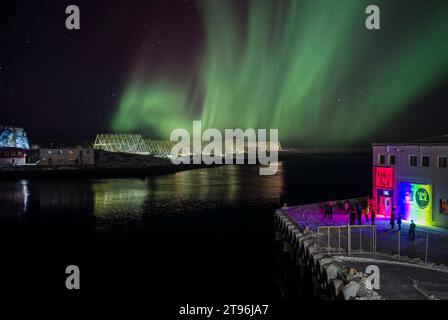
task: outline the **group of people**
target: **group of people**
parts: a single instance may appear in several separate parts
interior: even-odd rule
[[[375,203],[369,198],[365,210],[359,202],[354,205],[352,205],[349,200],[345,200],[344,204],[344,208],[345,214],[349,215],[349,224],[352,225],[359,224],[357,225],[362,225],[362,218],[364,214],[366,223],[370,221],[372,225],[375,225],[376,211]],[[391,230],[395,230],[395,223],[398,227],[398,230],[401,230],[402,220],[402,214],[400,213],[397,215],[395,206],[394,205],[391,211],[390,220]],[[325,203],[324,213],[324,217],[327,218],[332,219],[334,210],[336,206],[336,201],[330,200]],[[413,242],[415,239],[415,235],[416,225],[412,219],[409,228],[409,237]],[[287,209],[289,206],[285,203],[282,209]]]
[[[367,206],[365,210],[359,202],[355,206],[351,205],[350,201],[346,200],[344,203],[344,210],[347,215],[349,215],[349,224],[354,226],[357,222],[358,225],[362,225],[362,219],[363,215],[365,216],[365,220],[367,223],[370,221],[373,226],[375,223],[375,216],[376,218],[374,206],[372,205],[370,201],[368,201]],[[369,216],[370,216],[370,220],[369,221]]]
[[[399,212],[397,216],[396,210],[396,206],[393,206],[391,211],[390,220],[391,230],[395,230],[395,224],[397,224],[399,232],[400,231],[401,231],[402,218],[402,214],[400,213]],[[409,238],[413,241],[415,240],[415,232],[416,226],[413,220],[412,219],[409,228],[409,235],[408,233]]]
[[[326,202],[324,212],[324,217],[327,218],[332,219],[333,214],[335,206],[336,206],[336,202],[332,200],[328,200],[330,201]]]
[[[362,225],[362,218],[364,214],[366,222],[372,221],[371,222],[373,226],[375,223],[375,211],[373,207],[369,201],[366,209],[363,209],[362,205],[358,203],[353,206],[347,199],[344,203],[344,209],[345,213],[349,216],[350,225],[356,225],[354,224]],[[336,201],[330,200],[325,203],[324,214],[324,218],[332,219],[334,210],[336,206]]]

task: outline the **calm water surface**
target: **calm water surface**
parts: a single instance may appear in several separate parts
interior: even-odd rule
[[[2,242],[0,273],[5,276],[0,285],[0,295],[8,297],[135,297],[159,299],[210,300],[247,298],[268,300],[280,297],[273,276],[274,249],[273,242],[273,211],[284,202],[295,204],[364,195],[370,188],[370,156],[312,156],[281,162],[276,176],[259,176],[257,167],[241,166],[226,166],[188,171],[142,179],[0,180],[0,238]],[[65,267],[72,263],[81,268],[81,290],[76,292],[65,290]]]

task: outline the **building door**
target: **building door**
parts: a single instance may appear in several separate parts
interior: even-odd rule
[[[392,205],[392,198],[389,196],[385,196],[381,195],[379,201],[379,212],[386,217],[390,217],[391,213]]]

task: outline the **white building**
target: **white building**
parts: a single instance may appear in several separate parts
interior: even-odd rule
[[[430,138],[411,143],[399,143],[393,144],[379,143],[373,144],[373,200],[377,207],[377,214],[389,216],[393,206],[396,206],[396,212],[402,214],[404,220],[414,219],[415,223],[438,226],[448,226],[448,135]]]
[[[39,165],[95,165],[94,154],[94,149],[39,149]]]
[[[26,154],[27,150],[18,148],[0,148],[0,165],[2,166],[17,165],[25,165],[26,159]]]

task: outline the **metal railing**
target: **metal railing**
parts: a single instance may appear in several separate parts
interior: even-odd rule
[[[342,226],[318,226],[318,252],[328,254],[345,254],[349,255],[354,254],[376,254],[376,226],[372,225],[346,225]]]

